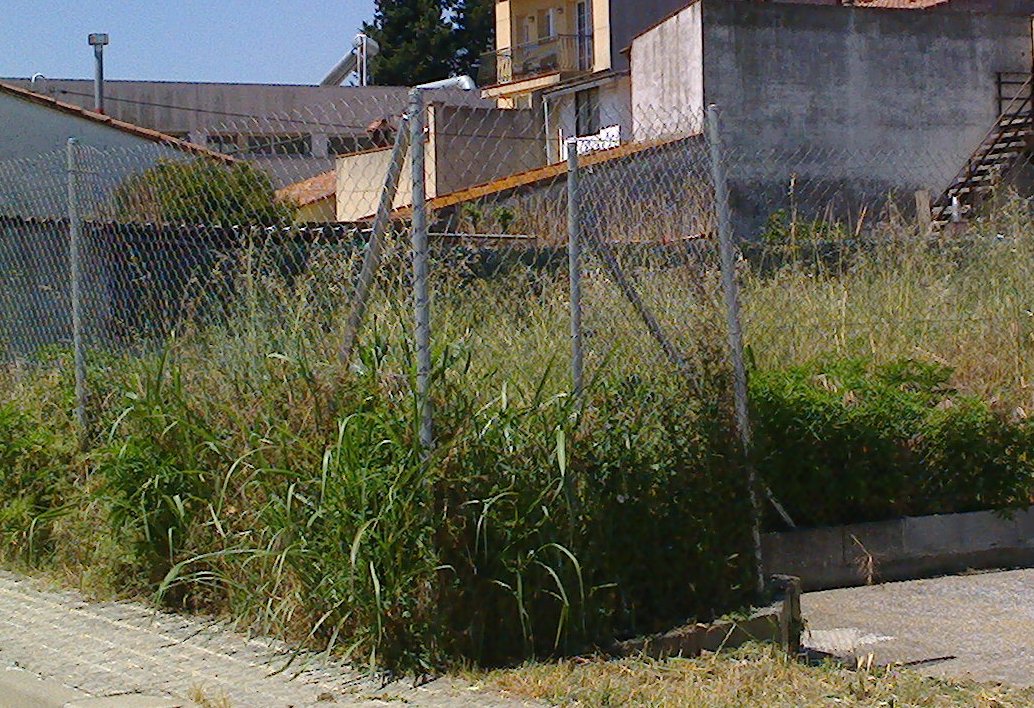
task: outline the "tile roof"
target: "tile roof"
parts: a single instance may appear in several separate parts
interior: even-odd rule
[[[167,145],[189,153],[211,158],[227,163],[236,163],[233,157],[181,140],[160,132],[115,119],[109,116],[51,98],[4,82],[0,82],[0,94],[6,94],[93,122],[107,125],[115,129],[153,142]]]
[[[428,208],[433,211],[522,188],[539,186],[567,174],[567,162],[561,161],[435,197],[428,201]],[[333,170],[303,181],[292,184],[278,190],[277,196],[294,201],[300,207],[336,196],[336,175]],[[625,144],[614,148],[588,153],[582,157],[582,166],[590,166],[634,155],[649,149],[663,146],[686,138],[686,136],[675,137]],[[411,212],[411,206],[397,208],[393,214],[393,218],[407,218]],[[375,215],[371,214],[359,221],[371,221]]]
[[[333,169],[307,179],[287,185],[277,191],[277,195],[280,199],[292,202],[300,207],[306,206],[325,199],[336,196],[336,173]]]

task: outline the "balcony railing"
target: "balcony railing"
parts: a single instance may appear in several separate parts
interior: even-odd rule
[[[510,83],[545,74],[591,72],[593,61],[591,36],[571,35],[560,35],[482,55],[478,80],[481,86]]]

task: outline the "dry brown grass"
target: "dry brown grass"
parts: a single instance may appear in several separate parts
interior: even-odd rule
[[[852,671],[832,663],[812,667],[791,660],[773,647],[751,646],[729,654],[711,655],[695,659],[673,659],[658,661],[643,658],[616,660],[567,660],[493,672],[479,678],[487,685],[515,698],[541,700],[557,705],[582,706],[692,706],[702,708],[745,706],[925,706],[978,706],[999,708],[1034,705],[1034,689],[1022,690],[999,686],[925,678],[914,671],[896,668],[882,669],[864,664]]]

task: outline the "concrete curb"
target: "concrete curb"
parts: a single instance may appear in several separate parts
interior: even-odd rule
[[[805,591],[915,579],[978,569],[1034,566],[1034,507],[1008,515],[990,511],[903,518],[889,521],[765,534],[763,541],[763,554],[767,573],[799,576]]]
[[[80,691],[68,687],[57,681],[45,679],[31,672],[15,667],[9,667],[0,671],[0,708],[185,708],[189,703],[173,699],[130,694],[101,697],[92,697]]]
[[[803,626],[800,605],[801,584],[797,578],[789,576],[774,576],[771,581],[776,593],[776,599],[770,606],[756,611],[744,620],[728,620],[705,624],[693,624],[664,633],[620,642],[612,648],[612,652],[620,656],[644,655],[659,659],[672,656],[695,657],[705,651],[714,652],[736,648],[750,641],[763,641],[777,643],[795,656],[800,650]]]

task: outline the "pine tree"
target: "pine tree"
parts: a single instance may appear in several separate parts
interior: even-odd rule
[[[495,25],[495,0],[452,0],[451,14],[455,26],[454,37],[455,51],[453,59],[453,70],[456,75],[469,75],[477,79],[483,54],[492,50],[494,45]]]
[[[371,63],[372,78],[375,84],[410,86],[449,77],[453,72],[456,54],[454,30],[447,18],[447,8],[442,5],[453,0],[376,0],[374,20],[363,27],[363,31],[380,44],[380,52]]]
[[[495,24],[495,0],[376,0],[374,20],[364,26],[362,30],[380,44],[381,52],[371,63],[373,82],[383,85],[413,85],[457,75],[467,74],[476,78],[482,55],[492,49]]]

